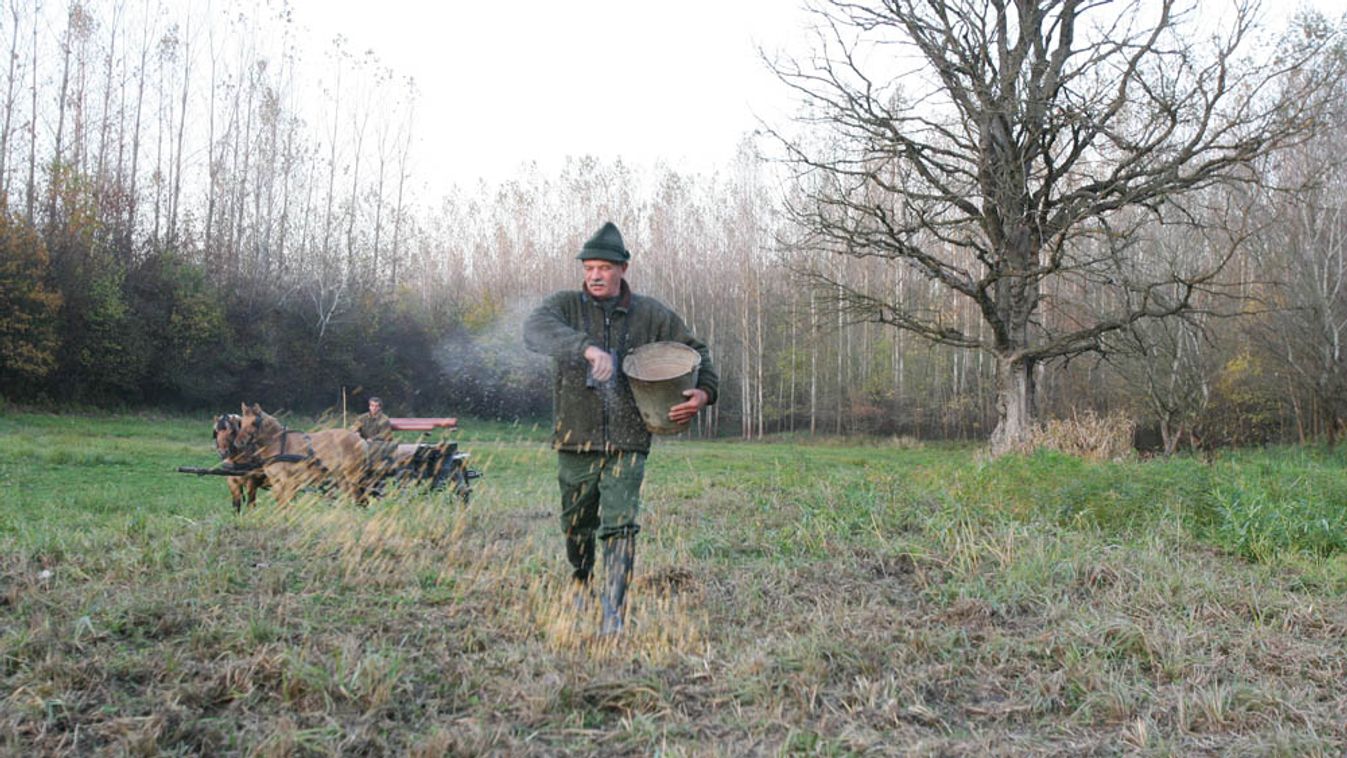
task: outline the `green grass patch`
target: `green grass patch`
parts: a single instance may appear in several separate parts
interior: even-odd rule
[[[556,518],[555,467],[545,428],[469,423],[456,434],[485,476],[468,506],[411,488],[369,506],[306,497],[281,510],[264,494],[257,508],[235,517],[222,479],[174,474],[176,465],[212,465],[208,417],[11,414],[0,418],[0,746],[5,753],[330,754],[630,753],[697,754],[1091,754],[1341,754],[1346,747],[1341,631],[1347,623],[1343,455],[1325,449],[1248,451],[1202,459],[1088,463],[1047,452],[987,461],[973,448],[886,441],[659,442],[649,460],[629,633],[613,645],[594,637],[595,619],[573,611]]]

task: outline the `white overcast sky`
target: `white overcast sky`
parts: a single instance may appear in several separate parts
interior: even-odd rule
[[[755,128],[757,114],[770,119],[786,109],[787,95],[758,57],[757,46],[772,49],[797,40],[806,16],[794,0],[683,0],[659,3],[634,0],[419,2],[412,0],[294,0],[295,21],[313,31],[315,49],[340,32],[353,52],[371,49],[399,74],[415,76],[421,94],[416,104],[417,176],[434,186],[471,184],[478,176],[497,181],[512,176],[523,161],[538,161],[545,169],[559,164],[567,156],[592,155],[648,164],[658,159],[693,170],[708,170],[731,159],[742,136]]]
[[[707,171],[730,160],[741,138],[757,126],[756,117],[778,122],[790,108],[788,93],[760,61],[758,47],[803,53],[810,45],[804,30],[810,20],[798,0],[610,0],[542,1],[292,0],[297,23],[312,30],[314,50],[341,33],[355,52],[371,49],[400,75],[414,75],[421,93],[416,107],[417,177],[435,189],[472,183],[480,176],[496,182],[514,175],[521,162],[536,161],[549,170],[568,156],[592,155],[649,164],[658,159],[687,170]],[[1282,24],[1295,0],[1265,0],[1263,8],[1273,24]],[[1334,17],[1347,11],[1347,0],[1310,0],[1309,4]],[[1206,0],[1219,6],[1235,0]]]

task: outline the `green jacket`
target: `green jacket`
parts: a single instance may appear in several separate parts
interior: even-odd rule
[[[652,435],[646,430],[625,376],[620,371],[622,359],[635,347],[654,342],[675,341],[689,345],[701,355],[697,386],[708,393],[710,404],[717,399],[718,379],[707,346],[693,335],[678,315],[655,299],[633,294],[624,280],[617,303],[606,320],[603,305],[580,290],[560,291],[548,297],[527,319],[524,330],[525,344],[531,351],[553,357],[555,364],[554,399],[554,447],[570,452],[623,451],[649,452]],[[586,387],[589,365],[582,355],[590,345],[616,353],[618,370],[615,384],[611,392]]]
[[[389,418],[381,412],[376,416],[367,412],[359,416],[352,427],[365,441],[374,440],[387,441],[395,439]]]

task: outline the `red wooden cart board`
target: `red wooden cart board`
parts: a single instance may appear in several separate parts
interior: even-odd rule
[[[448,418],[389,418],[391,428],[396,431],[430,431],[435,429],[456,428],[458,419],[450,417]]]

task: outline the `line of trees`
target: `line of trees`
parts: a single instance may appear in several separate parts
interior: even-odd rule
[[[551,173],[526,165],[509,182],[473,184],[430,198],[416,175],[415,84],[339,39],[318,52],[304,50],[290,10],[259,6],[193,12],[144,0],[44,6],[5,0],[0,42],[9,51],[0,79],[0,390],[11,400],[222,410],[243,400],[308,412],[335,406],[343,387],[381,394],[394,412],[540,419],[548,414],[547,367],[520,347],[519,323],[543,292],[578,283],[573,253],[604,219],[618,223],[633,250],[632,286],[669,302],[712,344],[724,378],[721,401],[698,423],[700,435],[872,433],[1014,441],[1036,417],[1089,409],[1125,412],[1154,427],[1166,446],[1338,438],[1347,415],[1347,231],[1342,26],[1304,15],[1279,43],[1245,60],[1242,42],[1260,29],[1242,15],[1226,45],[1203,53],[1186,42],[1174,4],[1097,39],[1078,17],[1098,11],[1074,0],[946,3],[943,12],[903,1],[823,8],[818,49],[775,68],[806,100],[806,125],[772,125],[778,139],[746,138],[735,161],[710,175],[578,157]],[[895,34],[936,76],[918,81],[864,70],[860,45],[887,45]]]

